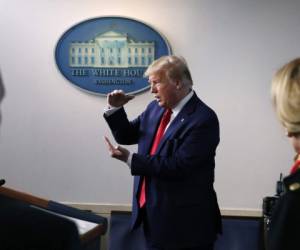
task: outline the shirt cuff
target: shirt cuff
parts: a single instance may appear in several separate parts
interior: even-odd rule
[[[131,166],[133,154],[130,152],[129,151],[129,155],[127,160],[126,163],[131,170]]]
[[[121,108],[121,107],[106,106],[104,109],[104,113],[106,116],[110,116],[111,115]]]

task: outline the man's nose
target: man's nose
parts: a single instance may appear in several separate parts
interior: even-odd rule
[[[151,89],[151,93],[156,93],[157,91],[156,87],[155,87],[152,83],[150,87]]]

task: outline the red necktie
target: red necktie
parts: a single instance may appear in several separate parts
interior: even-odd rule
[[[297,172],[297,171],[300,167],[300,160],[297,160],[292,167],[290,173],[292,174],[296,172]]]
[[[150,151],[150,155],[154,155],[157,149],[161,139],[163,137],[165,129],[170,121],[172,110],[170,109],[166,109],[160,122],[160,124],[156,133],[155,138]],[[145,190],[146,182],[145,177],[143,177],[141,189],[139,199],[139,204],[141,209],[145,204],[146,200],[146,195]]]

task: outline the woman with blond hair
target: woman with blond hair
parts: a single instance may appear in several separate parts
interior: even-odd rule
[[[285,129],[286,133],[292,144],[296,153],[293,165],[291,168],[290,173],[284,180],[284,192],[279,199],[275,207],[272,215],[268,240],[268,250],[294,250],[299,248],[300,222],[300,137],[300,57],[291,61],[278,70],[273,79],[271,91],[272,93],[272,100],[278,117],[280,121]]]

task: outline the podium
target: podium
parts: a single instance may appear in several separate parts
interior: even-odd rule
[[[100,250],[101,237],[107,232],[107,219],[94,213],[81,210],[50,200],[43,199],[26,193],[2,186],[0,189],[0,239],[1,249],[41,249],[46,250],[50,249],[79,250]]]

